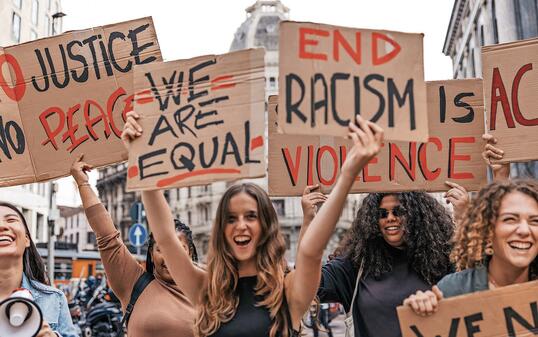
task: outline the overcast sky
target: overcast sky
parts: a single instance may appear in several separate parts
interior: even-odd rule
[[[84,29],[147,16],[153,17],[163,57],[166,60],[184,59],[207,54],[219,54],[228,52],[236,30],[246,18],[245,9],[256,2],[253,0],[94,0],[90,1],[70,0],[62,0],[63,12],[68,15],[63,20],[63,30],[71,30]],[[440,80],[452,78],[451,58],[443,55],[442,50],[454,0],[448,0],[292,0],[281,0],[290,10],[290,20],[315,22],[359,28],[382,29],[425,34],[424,44],[425,76],[426,80]],[[72,181],[68,178],[63,180],[58,202],[61,204],[72,203],[69,191],[71,184],[65,183]]]

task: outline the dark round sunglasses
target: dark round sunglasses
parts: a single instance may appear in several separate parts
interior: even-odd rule
[[[378,215],[380,219],[384,219],[388,217],[390,212],[395,217],[399,217],[404,216],[406,211],[404,207],[400,206],[395,206],[392,210],[388,210],[384,208],[378,208]]]

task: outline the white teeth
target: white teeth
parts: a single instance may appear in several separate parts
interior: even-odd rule
[[[237,243],[243,243],[248,242],[250,241],[250,237],[248,236],[238,236],[234,238],[234,241]]]
[[[10,242],[10,243],[14,241],[13,238],[12,238],[9,236],[4,235],[0,235],[0,242],[5,241]]]
[[[509,242],[509,244],[512,248],[519,249],[528,249],[533,245],[529,242]]]
[[[397,230],[401,227],[397,226],[389,226],[391,227],[386,227],[385,230],[390,230],[388,231],[393,230]]]

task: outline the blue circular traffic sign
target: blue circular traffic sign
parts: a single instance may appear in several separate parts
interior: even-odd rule
[[[141,224],[140,223],[136,223],[130,227],[129,232],[129,240],[132,246],[139,247],[143,245],[146,241],[148,237],[148,233],[146,228]]]

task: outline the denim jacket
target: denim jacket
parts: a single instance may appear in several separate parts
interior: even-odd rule
[[[77,332],[72,322],[66,298],[62,291],[35,281],[30,282],[24,273],[23,275],[21,287],[29,290],[38,306],[41,310],[44,319],[55,333],[62,337],[78,337]]]
[[[440,280],[437,285],[442,292],[445,298],[471,293],[479,291],[484,291],[489,289],[488,282],[488,271],[486,266],[481,265],[475,268],[468,269],[447,275]]]

